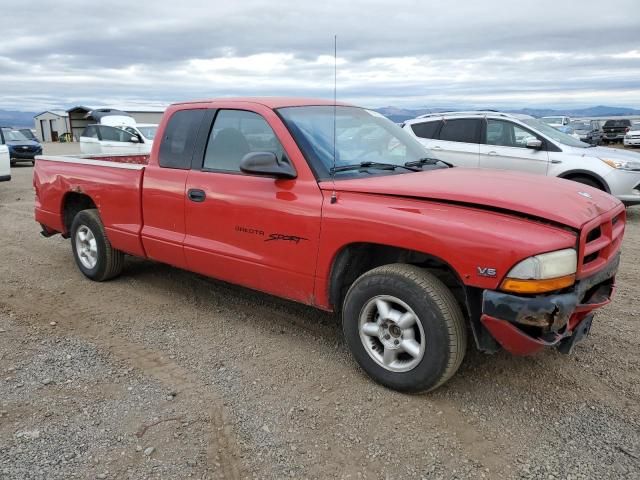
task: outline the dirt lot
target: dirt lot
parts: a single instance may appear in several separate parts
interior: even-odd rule
[[[631,208],[616,301],[597,316],[590,337],[569,357],[551,350],[530,358],[515,358],[503,353],[488,357],[470,350],[459,373],[444,387],[429,395],[401,395],[378,386],[365,377],[346,352],[336,318],[307,308],[148,261],[128,259],[124,276],[102,285],[85,280],[73,263],[69,242],[58,237],[43,239],[32,217],[31,167],[14,167],[13,180],[0,186],[0,479],[133,478],[349,478],[354,479],[453,478],[640,478],[640,335],[637,291],[640,280],[640,208]]]

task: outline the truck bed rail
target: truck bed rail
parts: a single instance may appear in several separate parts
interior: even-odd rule
[[[36,156],[36,161],[53,161],[58,162],[80,164],[119,168],[140,169],[147,165],[149,160],[149,154],[118,154],[106,155],[102,154],[96,155],[84,155],[70,155],[58,156],[44,155]]]

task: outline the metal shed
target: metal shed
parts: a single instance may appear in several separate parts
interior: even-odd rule
[[[41,112],[34,117],[36,135],[42,142],[56,142],[62,135],[71,131],[67,112],[55,110]]]

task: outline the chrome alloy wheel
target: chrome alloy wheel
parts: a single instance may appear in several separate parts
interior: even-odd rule
[[[426,342],[422,323],[413,310],[401,300],[393,296],[383,295],[371,299],[363,306],[359,319],[359,330],[360,338],[365,349],[369,355],[374,361],[387,370],[394,372],[406,372],[411,370],[419,364],[424,355]]]
[[[75,239],[76,251],[79,259],[83,266],[88,269],[92,269],[96,266],[98,259],[98,251],[95,237],[91,230],[86,225],[82,225],[77,229]]]

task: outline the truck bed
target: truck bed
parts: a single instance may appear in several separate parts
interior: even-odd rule
[[[107,235],[115,248],[134,255],[145,256],[140,237],[140,232],[143,224],[141,200],[143,174],[149,158],[147,154],[103,155],[37,156],[33,182],[36,193],[35,206],[36,220],[45,227],[47,231],[68,234],[70,220],[65,213],[74,194],[88,195],[99,210]]]

